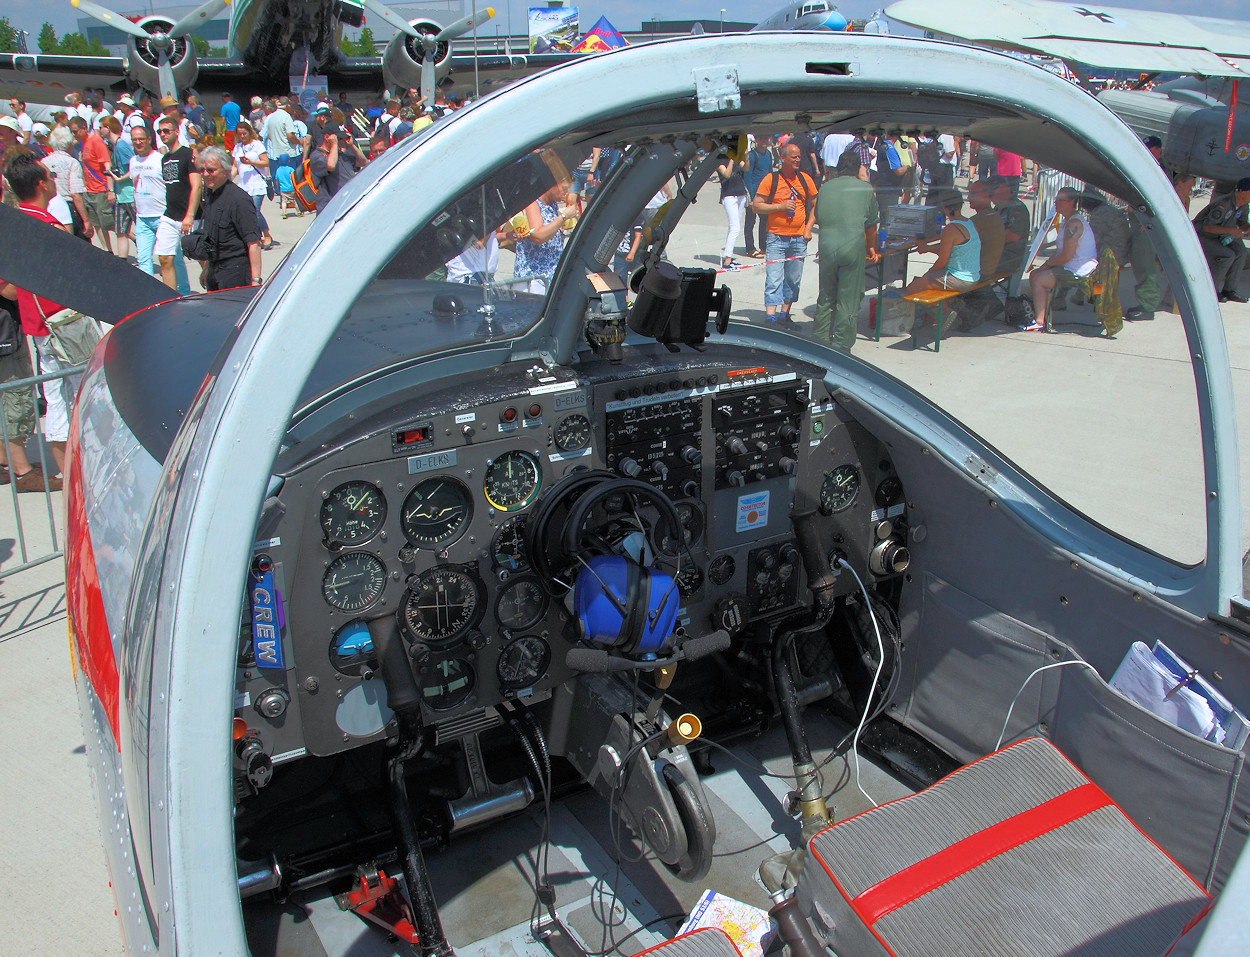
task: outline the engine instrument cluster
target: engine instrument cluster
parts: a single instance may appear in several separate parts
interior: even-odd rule
[[[796,363],[759,366],[758,355],[719,345],[693,359],[643,350],[621,365],[590,360],[576,369],[551,372],[505,366],[468,388],[462,381],[435,382],[422,396],[396,396],[369,409],[370,428],[343,421],[287,449],[277,463],[283,487],[262,518],[255,557],[271,576],[282,646],[275,657],[256,655],[255,631],[246,628],[240,656],[238,708],[255,710],[279,688],[288,703],[266,715],[269,753],[330,755],[381,737],[390,717],[368,621],[393,616],[430,725],[461,721],[513,699],[539,700],[572,675],[564,656],[576,641],[561,576],[577,572],[534,561],[529,524],[548,492],[565,477],[596,469],[650,485],[672,500],[678,525],[659,520],[633,496],[607,494],[584,519],[583,538],[601,552],[633,555],[669,574],[681,597],[677,642],[723,628],[734,636],[802,609],[811,602],[790,516],[795,511],[815,513],[831,558],[846,557],[862,574],[897,575],[899,563],[881,543],[906,541],[902,486],[883,447],[829,397],[818,370]]]

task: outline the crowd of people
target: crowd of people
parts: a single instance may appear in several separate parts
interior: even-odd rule
[[[430,110],[416,88],[398,96],[370,97],[364,109],[353,107],[344,91],[335,102],[323,91],[309,110],[291,97],[252,97],[243,104],[224,92],[218,112],[212,115],[193,93],[177,99],[122,94],[110,103],[101,89],[66,94],[64,108],[52,111],[51,123],[33,122],[21,100],[9,100],[13,116],[0,118],[0,153],[4,162],[26,151],[49,170],[58,188],[50,213],[76,235],[134,263],[184,296],[192,291],[183,239],[206,222],[213,233],[199,248],[211,256],[202,262],[197,281],[200,289],[219,289],[224,277],[249,283],[262,278],[259,264],[249,276],[241,276],[242,263],[281,244],[272,234],[263,206],[275,202],[277,214],[302,216],[306,209],[297,201],[296,186],[307,160],[309,188],[305,192],[318,212],[360,169],[385,150],[458,105],[440,88]],[[226,172],[224,181],[210,187],[205,178],[208,172]],[[368,140],[367,153],[357,143]]]
[[[193,292],[186,259],[198,262],[197,286],[208,291],[262,283],[262,253],[281,244],[271,233],[264,209],[265,201],[276,202],[281,216],[304,214],[295,201],[295,174],[307,165],[317,212],[355,173],[383,151],[457,105],[440,90],[430,111],[416,89],[357,110],[342,93],[335,103],[323,92],[309,111],[290,98],[251,98],[249,114],[226,92],[215,116],[191,93],[180,100],[121,94],[111,104],[102,89],[68,93],[48,123],[33,120],[20,98],[8,101],[12,115],[0,118],[0,200],[43,222],[94,244],[157,277],[181,296]],[[60,322],[84,319],[69,308],[0,279],[0,325],[11,320],[8,348],[0,342],[0,382],[71,369],[54,333]],[[60,489],[62,480],[31,463],[25,451],[37,419],[33,393],[22,388],[2,392],[8,440],[0,450],[0,484],[12,484],[21,492]],[[46,407],[45,434],[59,472],[78,375],[45,382],[42,393]],[[367,155],[356,143],[367,136],[371,145]]]

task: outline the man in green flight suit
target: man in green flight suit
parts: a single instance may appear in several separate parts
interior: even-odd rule
[[[814,320],[813,337],[848,353],[855,342],[858,316],[865,290],[865,263],[879,261],[875,238],[879,218],[878,203],[861,158],[855,150],[848,150],[838,159],[836,176],[820,187],[816,207],[816,219],[819,226],[819,292]]]

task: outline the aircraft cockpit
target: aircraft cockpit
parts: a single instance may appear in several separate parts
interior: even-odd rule
[[[891,953],[885,923],[861,929],[834,888],[854,880],[813,864],[841,823],[975,768],[1006,744],[1043,740],[1191,877],[1145,918],[1151,942],[1178,937],[1228,881],[1246,832],[1241,744],[1184,730],[1136,705],[1108,683],[1136,642],[1162,641],[1244,709],[1250,696],[1231,570],[1239,556],[1235,452],[1216,440],[1228,387],[1218,309],[1183,209],[1133,134],[1091,97],[1057,77],[997,54],[881,37],[762,36],[662,42],[533,75],[385,153],[332,202],[254,301],[220,296],[119,325],[109,347],[119,355],[181,321],[220,324],[224,338],[201,343],[209,378],[183,384],[181,429],[137,436],[161,463],[143,541],[99,561],[134,561],[117,747],[134,842],[131,881],[144,901],[123,922],[162,951],[211,939],[225,952],[635,954],[673,938],[708,891],[773,918],[791,953]],[[848,350],[815,335],[813,302],[831,280],[835,249],[823,175],[809,201],[816,232],[798,259],[806,292],[782,318],[766,287],[787,264],[735,253],[723,186],[771,136],[857,132],[963,136],[1023,157],[1038,170],[1024,193],[1037,263],[1064,243],[1054,194],[1076,182],[1131,221],[1173,307],[1109,340],[1073,288],[1050,303],[1058,335],[1023,334],[1000,318],[1029,285],[1019,274],[981,300],[918,305],[902,294],[937,254],[902,226],[927,221],[924,181],[860,229],[867,279]],[[899,851],[885,830],[839,852],[866,872]],[[1021,795],[1052,776],[1042,761],[1016,771]],[[956,923],[979,924],[965,900],[944,909]],[[108,387],[103,366],[88,373],[85,395]],[[1149,503],[1114,486],[1150,484]]]

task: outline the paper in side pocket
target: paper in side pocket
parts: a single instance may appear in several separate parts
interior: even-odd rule
[[[689,917],[679,930],[678,935],[703,928],[713,927],[721,929],[731,938],[743,957],[761,957],[776,935],[777,927],[767,912],[711,890],[706,890],[692,910]]]
[[[1179,728],[1205,739],[1211,736],[1216,726],[1216,717],[1207,701],[1187,686],[1177,687],[1179,681],[1143,642],[1134,642],[1109,683],[1111,687],[1136,703]]]

